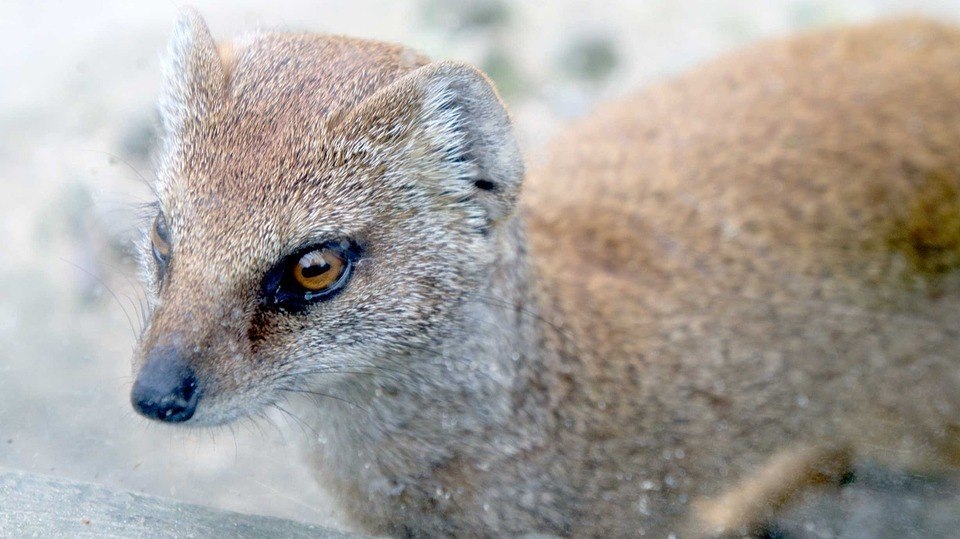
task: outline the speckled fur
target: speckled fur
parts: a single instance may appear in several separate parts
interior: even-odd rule
[[[165,132],[157,192],[172,233],[173,256],[166,282],[154,284],[152,314],[138,353],[167,342],[195,351],[189,360],[205,389],[192,425],[225,423],[295,394],[305,398],[296,412],[315,430],[306,446],[320,478],[360,529],[395,535],[489,536],[533,532],[580,536],[748,531],[809,485],[834,481],[855,458],[935,471],[960,466],[960,278],[950,253],[953,221],[923,192],[931,177],[948,184],[960,178],[960,32],[917,20],[817,33],[755,46],[604,108],[559,136],[547,164],[530,174],[520,197],[523,166],[503,105],[482,73],[458,63],[433,63],[406,49],[380,43],[306,34],[254,34],[217,48],[200,17],[189,11],[174,34],[162,104]],[[366,252],[345,292],[301,315],[264,311],[256,298],[262,273],[284,255],[303,245],[337,237],[355,238]],[[915,263],[926,255],[939,257],[933,266]]]

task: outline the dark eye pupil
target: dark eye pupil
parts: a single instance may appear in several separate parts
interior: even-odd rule
[[[330,265],[324,261],[320,261],[322,262],[307,266],[302,268],[301,272],[304,277],[309,278],[319,276],[327,272],[331,269]]]

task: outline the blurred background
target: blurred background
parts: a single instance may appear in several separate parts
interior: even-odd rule
[[[294,421],[279,413],[217,430],[184,430],[146,423],[129,407],[130,361],[142,299],[134,253],[142,205],[150,201],[151,154],[156,136],[154,102],[160,83],[158,60],[177,15],[178,2],[3,0],[0,9],[0,466],[86,481],[230,509],[337,526],[333,504],[306,475],[296,452],[296,438],[306,435]],[[341,33],[409,44],[437,58],[463,59],[479,66],[494,78],[513,112],[525,151],[533,157],[559,124],[589,111],[597,100],[622,95],[749,41],[807,28],[866,21],[904,12],[960,22],[960,0],[821,0],[633,0],[583,1],[299,0],[194,1],[218,39],[256,28]]]

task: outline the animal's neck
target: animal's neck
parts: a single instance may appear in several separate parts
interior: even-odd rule
[[[515,468],[525,462],[532,467],[538,458],[549,458],[549,436],[558,421],[550,407],[556,404],[556,396],[549,393],[557,384],[554,329],[541,315],[536,283],[527,254],[522,218],[515,216],[499,231],[496,265],[486,286],[463,302],[461,330],[438,346],[405,356],[392,372],[374,372],[355,380],[356,392],[341,397],[355,404],[327,399],[310,411],[319,439],[310,450],[322,483],[347,497],[367,501],[368,514],[354,514],[358,522],[372,522],[372,529],[393,530],[397,523],[386,525],[398,504],[409,508],[403,513],[416,517],[418,483],[428,473],[440,491],[453,492],[482,487],[463,483],[463,470],[472,468],[496,470],[485,476],[482,495],[489,499],[517,488],[543,489],[516,484],[522,475],[544,480],[543,474],[528,474]],[[495,484],[510,485],[506,490],[498,489]]]
[[[520,416],[533,421],[538,411],[525,409],[542,400],[533,395],[544,388],[536,379],[542,375],[551,351],[543,347],[545,333],[550,327],[541,317],[527,254],[522,217],[514,216],[504,223],[496,238],[498,254],[487,285],[464,300],[461,312],[461,330],[435,346],[423,348],[393,362],[388,368],[359,377],[352,383],[350,393],[336,396],[353,404],[346,404],[340,400],[322,400],[318,427],[336,438],[347,437],[365,440],[360,446],[368,446],[370,440],[386,440],[421,451],[424,439],[439,444],[469,444],[490,432],[514,431],[500,428],[508,423],[514,428]]]
[[[544,359],[541,347],[543,326],[527,253],[524,224],[521,216],[515,215],[501,225],[496,237],[495,265],[486,286],[467,296],[460,313],[460,330],[447,338],[436,348],[424,351],[410,358],[410,365],[418,365],[420,380],[413,382],[423,389],[425,394],[410,396],[426,400],[422,403],[452,416],[458,412],[462,415],[460,422],[463,429],[496,427],[495,421],[515,421],[518,397],[530,392],[531,375],[536,373]],[[489,424],[473,424],[481,419]]]

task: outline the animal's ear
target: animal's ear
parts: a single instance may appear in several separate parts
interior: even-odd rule
[[[191,8],[183,8],[172,35],[162,66],[164,82],[160,100],[160,112],[167,133],[177,133],[190,118],[201,118],[213,110],[226,92],[227,76],[215,42],[206,24],[197,11]]]
[[[473,202],[484,210],[489,223],[495,224],[513,212],[524,173],[523,162],[508,112],[490,80],[474,67],[458,62],[440,62],[419,68],[372,95],[344,117],[340,127],[349,131],[351,139],[370,141],[372,148],[394,148],[390,162],[384,159],[383,164],[406,162],[416,173],[419,181],[427,182],[437,194],[458,202]]]

